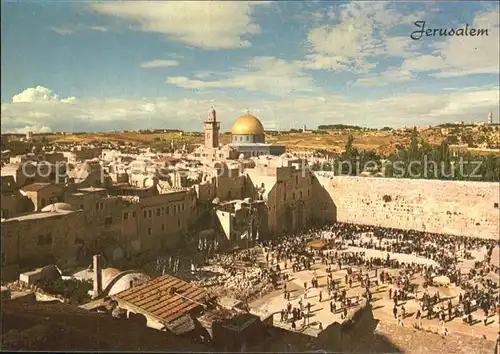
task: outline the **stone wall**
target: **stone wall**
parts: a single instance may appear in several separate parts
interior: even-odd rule
[[[328,221],[335,221],[373,225],[473,237],[497,239],[499,234],[499,217],[500,187],[498,183],[450,181],[422,180],[356,177],[347,177],[343,176],[329,177],[323,172],[321,176],[317,175],[319,184],[315,185],[315,199],[320,200],[328,200],[331,205],[331,210],[335,210]],[[323,209],[317,208],[315,218],[325,220],[325,213]]]
[[[2,231],[2,252],[5,258],[2,268],[12,265],[22,265],[31,266],[41,264],[47,264],[51,257],[55,258],[56,263],[63,266],[74,262],[78,255],[78,246],[75,241],[78,237],[83,239],[86,227],[82,211],[62,213],[51,212],[31,214],[24,217],[9,219],[1,223]]]

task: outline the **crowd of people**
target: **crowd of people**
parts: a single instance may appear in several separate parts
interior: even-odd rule
[[[465,323],[472,325],[481,321],[473,317],[476,310],[483,310],[483,322],[486,326],[493,314],[500,311],[498,284],[489,275],[499,271],[488,264],[491,254],[498,241],[454,236],[407,230],[392,229],[366,225],[336,223],[293,235],[286,235],[261,243],[255,247],[230,253],[221,253],[213,242],[200,242],[199,247],[206,255],[200,264],[176,254],[158,260],[157,267],[161,273],[179,273],[179,267],[188,269],[199,278],[203,269],[210,269],[215,275],[196,281],[202,286],[218,285],[223,293],[233,292],[237,298],[248,300],[252,297],[261,297],[281,286],[283,293],[283,306],[280,312],[280,320],[296,330],[299,320],[305,328],[314,314],[311,309],[316,303],[329,302],[329,311],[343,319],[348,316],[348,312],[362,301],[371,302],[381,286],[394,304],[392,314],[401,326],[409,315],[405,307],[406,301],[415,300],[417,309],[414,314],[418,326],[422,328],[422,319],[437,319],[442,324],[461,317]],[[443,277],[458,287],[460,293],[457,299],[442,297],[434,286],[438,277]],[[295,274],[308,270],[312,277],[303,284],[303,295],[291,297],[290,280]],[[320,286],[316,271],[318,262],[324,266],[326,280]],[[484,259],[478,257],[471,268],[461,267],[464,260],[474,260],[473,254],[484,254]],[[334,276],[335,272],[345,270],[345,274],[340,278]],[[263,263],[259,267],[258,260],[263,254]],[[422,278],[423,282],[414,282],[415,277]]]
[[[488,319],[496,313],[500,313],[500,306],[497,283],[488,277],[493,268],[488,264],[493,248],[498,244],[498,240],[492,240],[454,236],[407,230],[401,230],[354,224],[337,223],[323,228],[313,229],[301,234],[268,241],[262,245],[267,265],[276,268],[277,272],[290,268],[291,274],[305,270],[311,270],[316,261],[324,264],[327,276],[326,289],[332,314],[340,311],[342,319],[347,316],[347,311],[353,304],[345,289],[353,288],[353,281],[357,281],[364,290],[362,295],[369,303],[372,299],[372,288],[389,283],[388,296],[394,302],[393,315],[402,326],[407,314],[403,302],[413,298],[419,305],[415,315],[420,327],[422,318],[432,319],[437,318],[442,324],[461,316],[466,324],[472,325],[478,321],[473,319],[473,311],[482,310],[484,314],[483,323],[488,325]],[[449,281],[462,289],[457,302],[440,297],[439,290],[431,295],[428,289],[437,277],[447,277]],[[309,317],[299,304],[296,308],[290,304],[290,294],[287,290],[285,276],[284,287],[284,297],[288,304],[281,310],[281,321],[289,322],[292,328],[296,327],[295,321]],[[475,262],[473,269],[461,269],[460,262],[473,258],[471,250],[483,251],[485,258]],[[345,288],[341,290],[340,282],[332,278],[332,272],[346,269]],[[395,254],[413,255],[418,261],[407,262],[396,259]],[[411,282],[413,275],[419,275],[423,278],[422,291],[418,295],[418,284]],[[369,256],[361,249],[379,251],[380,256]],[[310,287],[318,288],[317,275],[313,275]],[[308,284],[304,284],[305,295],[299,299],[300,303],[307,298]],[[325,243],[320,247],[313,247],[314,240],[321,240]],[[324,299],[322,289],[319,293],[319,303]],[[279,268],[279,263],[284,264],[284,269]]]

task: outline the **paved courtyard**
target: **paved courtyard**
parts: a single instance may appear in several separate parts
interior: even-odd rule
[[[293,273],[288,262],[288,269],[284,268],[285,262],[279,263],[283,273],[287,273],[291,276],[287,283],[287,289],[290,293],[290,302],[293,307],[299,307],[299,299],[305,305],[309,302],[311,306],[311,317],[307,320],[301,320],[296,323],[297,330],[312,334],[319,331],[319,323],[324,328],[335,322],[341,322],[341,302],[336,303],[337,313],[331,313],[330,308],[331,297],[328,296],[326,267],[318,258],[311,269]],[[490,316],[486,326],[482,323],[483,316],[482,311],[476,311],[473,315],[478,322],[471,326],[462,323],[462,318],[455,318],[451,321],[445,322],[444,327],[446,327],[449,335],[459,334],[477,337],[484,337],[495,341],[500,323],[499,315]],[[286,308],[288,302],[284,297],[284,283],[281,282],[278,289],[264,296],[249,303],[251,308],[263,313],[275,313],[274,320],[276,326],[290,329],[290,322],[280,322],[280,311]],[[392,312],[394,303],[389,297],[389,288],[393,286],[385,284],[371,289],[373,294],[372,303],[375,318],[387,323],[399,325]],[[332,271],[334,280],[340,281],[341,285],[340,290],[345,289],[348,297],[352,298],[355,303],[357,298],[361,300],[364,289],[358,282],[353,282],[351,289],[345,282],[346,269],[344,269],[339,271]],[[455,306],[458,302],[458,297],[462,290],[456,286],[450,285],[446,287],[427,287],[428,294],[434,294],[438,290],[443,304],[450,299]],[[404,305],[407,312],[403,323],[404,327],[412,328],[418,321],[414,318],[419,304],[413,299],[398,304],[399,309]],[[391,258],[399,259],[406,262],[412,262],[426,264],[435,264],[432,260],[405,254],[391,254]],[[444,329],[437,318],[429,320],[423,317],[422,322],[423,329],[436,332],[443,333]],[[411,283],[420,285],[417,293],[420,299],[424,278],[417,274],[411,278]],[[370,256],[381,251],[351,247],[343,251],[363,251]],[[318,278],[318,288],[310,288],[313,277]],[[376,280],[375,271],[370,271],[369,275],[371,280]],[[308,283],[308,290],[304,291],[304,282]],[[320,291],[322,295],[322,302],[318,300]],[[357,272],[357,267],[352,267],[353,272]],[[265,262],[265,253],[261,257]],[[388,271],[393,273],[397,271],[392,269]],[[379,274],[384,269],[378,269]],[[469,262],[465,262],[466,269]],[[363,268],[363,273],[367,272]]]

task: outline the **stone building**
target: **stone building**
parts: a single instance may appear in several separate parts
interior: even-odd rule
[[[75,193],[68,193],[66,196],[66,202],[76,209],[82,211],[86,226],[84,236],[78,239],[77,243],[81,245],[83,256],[87,256],[92,253],[101,252],[109,256],[115,252],[122,253],[121,249],[120,244],[122,224],[121,219],[121,214],[124,204],[121,198],[116,196],[108,196],[106,189],[90,187],[80,189]]]
[[[39,211],[47,205],[60,202],[63,202],[64,196],[64,188],[58,185],[51,183],[34,183],[20,188],[21,194],[25,196],[32,202],[34,207],[33,211]]]
[[[111,178],[107,172],[99,162],[99,160],[96,159],[92,160],[87,160],[82,163],[77,165],[76,168],[72,169],[67,172],[68,180],[69,187],[75,190],[80,188],[93,187],[102,187],[106,188],[111,186],[112,182]]]
[[[13,163],[2,166],[1,171],[1,176],[12,176],[15,182],[17,188],[33,183],[38,182],[49,182],[49,173],[47,173],[46,167],[42,165],[38,165],[32,162],[28,161],[21,163]]]
[[[215,207],[215,216],[217,220],[216,228],[222,236],[218,239],[222,241],[222,245],[231,247],[238,246],[243,248],[261,237],[265,237],[268,233],[267,212],[268,210],[263,200],[259,200],[255,201],[250,198],[246,198],[243,200],[235,200],[223,203],[216,198],[214,201]]]
[[[75,211],[70,205],[63,203],[57,203],[48,206],[40,212],[16,217],[2,221],[2,263],[6,268],[15,267],[21,269],[50,264],[57,264],[63,266],[76,262],[78,257],[78,248],[77,239],[82,238],[86,230],[85,220],[81,211]]]
[[[5,219],[17,216],[23,213],[26,213],[34,210],[32,202],[25,196],[16,188],[16,184],[13,176],[9,175],[5,176],[0,176],[1,180],[0,184],[1,190],[1,218]]]
[[[121,229],[122,239],[127,245],[127,250],[133,253],[147,252],[164,248],[175,247],[180,241],[189,241],[182,238],[187,232],[196,219],[197,214],[196,201],[196,192],[193,190],[182,190],[145,198],[130,198],[125,201],[125,205],[122,211],[121,220]]]
[[[249,182],[253,187],[254,197],[265,201],[268,209],[268,233],[273,234],[286,232],[293,233],[310,226],[313,218],[312,212],[313,190],[314,175],[309,171],[299,159],[294,160],[269,160],[269,164],[262,164],[253,169],[249,169],[245,170],[245,174],[249,177]]]

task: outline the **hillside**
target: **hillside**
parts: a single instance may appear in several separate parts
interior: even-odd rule
[[[281,133],[271,132],[266,134],[266,142],[287,146],[288,151],[306,151],[325,150],[333,152],[339,152],[344,148],[348,135],[353,135],[355,147],[362,150],[373,150],[384,156],[395,152],[398,145],[405,146],[410,142],[411,130],[318,130],[307,132],[285,132]],[[111,142],[121,144],[134,144],[154,146],[169,146],[172,141],[178,146],[192,146],[203,143],[203,133],[173,132],[141,132],[132,131],[128,132],[72,133],[46,135],[46,139],[59,143]],[[420,131],[419,138],[432,145],[438,145],[446,138],[450,136],[460,144],[469,137],[474,144],[484,141],[490,141],[494,144],[498,139],[498,131],[492,132],[470,131],[465,127],[451,133],[443,132],[441,128],[436,127]],[[221,134],[220,140],[222,144],[230,143],[230,133]]]

